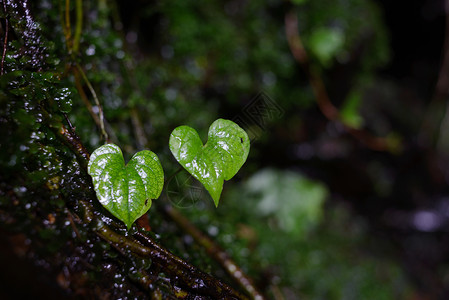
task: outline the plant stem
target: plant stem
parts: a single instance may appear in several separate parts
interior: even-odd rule
[[[138,149],[140,150],[144,149],[147,145],[148,144],[148,140],[146,137],[145,132],[143,127],[138,113],[138,109],[135,107],[131,107],[130,110],[130,115],[132,124],[135,129],[135,133],[137,145]]]
[[[85,73],[79,64],[75,63],[74,75],[75,77],[75,83],[82,99],[87,107],[95,122],[100,128],[100,130],[105,142],[110,142],[108,133],[105,128],[105,121],[102,107],[95,91],[92,85],[88,79]],[[82,0],[76,0],[75,4],[76,20],[74,36],[72,40],[71,30],[70,11],[70,0],[65,0],[65,10],[60,9],[61,16],[61,20],[65,38],[68,51],[73,60],[78,53],[82,31],[83,17],[83,13]],[[87,99],[87,97],[83,90],[79,79],[79,75],[81,76],[91,93],[95,103],[98,108],[98,118],[93,112],[92,106]],[[65,17],[62,17],[63,13]]]
[[[298,30],[298,22],[296,13],[293,10],[285,15],[285,30],[289,46],[294,58],[301,66],[305,72],[308,78],[314,94],[318,107],[326,118],[331,121],[341,121],[341,116],[339,110],[331,102],[325,86],[321,77],[316,69],[310,64],[307,53],[302,43]],[[342,123],[346,131],[368,148],[377,151],[395,151],[399,150],[398,145],[392,145],[387,138],[374,136],[367,132],[350,126],[344,123]]]
[[[76,22],[74,35],[73,40],[72,55],[75,56],[77,55],[79,51],[79,47],[82,30],[83,12],[82,4],[82,0],[76,0],[75,4],[76,10],[75,8],[76,14]]]
[[[63,27],[67,46],[70,55],[72,52],[72,45],[71,32],[70,13],[70,0],[66,0],[65,3],[65,12],[63,21],[64,25]]]
[[[152,238],[139,232],[134,234],[140,241],[132,237],[128,237],[118,233],[95,217],[89,221],[95,225],[93,229],[98,236],[113,246],[122,256],[136,255],[142,258],[151,259],[153,264],[158,265],[171,278],[170,283],[173,286],[177,286],[186,288],[192,293],[212,298],[231,299],[245,299],[247,298],[229,286],[184,261],[156,243]],[[91,215],[94,209],[91,203],[85,200],[81,200],[83,204],[85,215]],[[145,284],[151,278],[146,278],[141,282]],[[88,222],[89,218],[84,218],[85,222]]]
[[[1,75],[5,74],[4,73],[4,63],[6,55],[8,43],[8,36],[9,26],[9,22],[8,18],[5,18],[5,25],[4,32],[5,30],[3,45],[3,50],[1,59],[0,74]],[[3,0],[3,5],[2,9],[4,10],[4,14],[7,15],[7,11],[6,4],[5,0]]]
[[[81,76],[85,82],[94,99],[96,105],[97,105],[99,113],[98,112],[99,115],[100,129],[103,137],[106,142],[109,142],[109,137],[107,131],[106,133],[104,122],[105,124],[103,110],[96,93],[94,89],[83,70],[82,69],[79,64],[76,64],[76,68]]]
[[[195,241],[205,249],[209,256],[221,265],[221,266],[234,281],[254,299],[260,300],[264,299],[264,297],[255,286],[252,280],[232,259],[225,251],[210,238],[203,233],[186,218],[176,209],[170,205],[165,205],[163,208],[164,212],[184,231],[190,235]]]

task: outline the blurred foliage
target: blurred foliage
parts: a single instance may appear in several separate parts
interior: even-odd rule
[[[212,236],[236,259],[239,264],[261,283],[270,286],[268,293],[272,298],[281,295],[289,299],[406,299],[412,295],[412,290],[399,264],[379,254],[366,252],[367,246],[377,242],[369,236],[367,227],[362,218],[355,218],[345,205],[332,202],[325,204],[325,200],[329,197],[326,187],[322,184],[296,172],[264,168],[239,184],[231,186],[225,194],[220,209],[216,210],[210,205],[204,205],[204,200],[199,199],[189,207],[180,207],[184,213],[199,226],[204,228]]]
[[[246,199],[250,203],[257,203],[254,208],[257,214],[262,217],[269,218],[274,222],[279,229],[299,238],[307,238],[307,233],[321,222],[324,205],[324,201],[328,193],[327,189],[322,185],[308,179],[294,172],[283,172],[269,169],[265,169],[257,172],[245,183],[239,197]]]
[[[361,104],[362,98],[360,91],[353,89],[346,99],[340,110],[342,122],[354,128],[361,128],[363,124],[363,119],[359,113],[359,109]]]
[[[332,59],[336,62],[343,63],[348,63],[354,55],[361,55],[360,64],[360,75],[372,75],[373,68],[377,68],[388,61],[389,57],[389,49],[387,43],[387,39],[386,30],[382,22],[379,10],[374,2],[363,0],[353,0],[335,1],[331,3],[323,0],[309,1],[304,5],[299,6],[298,15],[300,33],[303,37],[306,48],[322,62],[323,50],[326,54],[325,61]],[[324,39],[330,39],[327,46]],[[329,64],[324,64],[325,67],[329,67]]]
[[[89,228],[77,228],[85,243],[75,242],[68,211],[70,204],[88,185],[80,174],[80,167],[66,148],[56,140],[51,128],[66,122],[65,113],[90,152],[104,142],[91,114],[99,112],[87,87],[78,90],[71,66],[78,63],[85,72],[103,107],[111,139],[124,150],[125,159],[137,150],[150,149],[158,154],[168,177],[179,167],[168,148],[169,133],[178,125],[185,124],[199,129],[199,136],[206,136],[209,124],[219,117],[231,119],[241,115],[245,126],[259,130],[247,163],[236,177],[241,183],[226,183],[223,202],[218,210],[214,208],[207,194],[195,180],[181,172],[165,188],[166,197],[198,226],[214,238],[274,299],[281,293],[287,299],[404,299],[411,290],[400,267],[381,255],[374,255],[364,248],[372,242],[362,221],[356,220],[346,207],[328,203],[330,192],[327,187],[297,172],[264,168],[277,162],[274,153],[264,154],[264,150],[276,143],[276,137],[299,144],[310,133],[311,143],[320,143],[331,134],[320,126],[308,132],[308,114],[316,109],[308,80],[291,55],[284,33],[284,13],[293,8],[298,15],[299,31],[315,65],[329,84],[334,83],[333,70],[350,67],[353,75],[346,79],[350,84],[341,96],[343,119],[356,128],[371,125],[358,110],[364,102],[366,92],[373,88],[374,71],[388,60],[387,37],[377,8],[373,2],[365,0],[320,1],[294,1],[296,6],[279,0],[242,2],[238,1],[83,1],[83,19],[79,53],[70,55],[61,23],[63,6],[60,1],[40,0],[31,3],[39,28],[32,35],[41,37],[33,53],[21,53],[21,38],[9,41],[5,63],[6,74],[0,78],[1,169],[0,218],[2,227],[27,234],[36,250],[35,259],[45,260],[57,270],[68,268],[80,277],[72,277],[72,292],[86,282],[99,282],[112,298],[142,296],[121,266],[110,263],[117,255],[107,243],[89,235]],[[181,257],[225,280],[224,272],[182,231],[152,209],[149,213],[151,226],[162,244]],[[263,127],[246,110],[259,91],[265,91],[282,110],[282,118],[263,114]],[[11,23],[17,36],[24,36],[25,24]],[[90,113],[79,90],[85,93],[92,106]],[[71,246],[76,249],[72,257],[63,257]],[[71,1],[72,28],[74,25],[74,1]],[[50,215],[58,216],[55,224],[48,221]],[[115,283],[107,287],[106,279]],[[82,263],[75,260],[82,256]],[[137,262],[122,262],[127,265]]]
[[[312,54],[314,54],[323,66],[328,66],[333,60],[338,52],[341,51],[344,42],[344,38],[342,34],[338,29],[329,28],[319,28],[321,29],[314,30],[312,34],[309,39],[309,46]]]

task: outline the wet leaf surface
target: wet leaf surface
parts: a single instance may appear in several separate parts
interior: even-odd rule
[[[218,206],[219,199],[222,191],[224,180],[230,180],[239,170],[246,160],[249,152],[250,146],[249,138],[245,131],[232,121],[221,119],[217,119],[209,128],[207,143],[204,145],[195,129],[185,125],[177,127],[171,134],[169,143],[171,151],[179,163],[192,175],[204,185],[212,197],[216,206]]]
[[[134,221],[148,211],[152,203],[152,199],[158,198],[162,190],[163,184],[163,170],[158,158],[154,153],[148,150],[140,151],[133,156],[127,165],[125,165],[123,156],[119,147],[113,144],[108,144],[102,146],[95,150],[89,160],[88,171],[92,177],[97,197],[101,204],[110,212],[119,219],[125,223],[129,230]]]

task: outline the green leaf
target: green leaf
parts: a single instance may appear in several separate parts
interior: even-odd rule
[[[101,204],[111,213],[126,224],[128,230],[137,218],[146,213],[151,206],[152,200],[158,198],[161,193],[164,182],[164,176],[162,167],[158,158],[153,152],[146,150],[136,153],[126,166],[121,151],[119,147],[113,144],[107,144],[100,147],[93,152],[90,158],[88,166],[88,172],[92,178],[97,197]]]
[[[332,61],[339,52],[343,48],[345,37],[342,31],[337,28],[330,28],[322,27],[314,30],[308,41],[308,44],[312,52],[325,67],[328,67]]]
[[[343,123],[353,128],[360,129],[363,125],[363,119],[359,112],[359,108],[361,104],[362,97],[360,91],[352,91],[346,99],[345,103],[341,106],[340,112]]]
[[[250,146],[249,138],[245,131],[236,124],[230,120],[218,119],[209,128],[207,143],[204,146],[195,129],[188,126],[178,126],[171,134],[169,144],[171,152],[180,164],[192,175],[204,185],[212,197],[216,206],[218,206],[219,199],[222,191],[224,180],[230,180],[239,170],[246,160],[249,152]]]

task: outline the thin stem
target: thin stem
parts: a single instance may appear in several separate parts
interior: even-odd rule
[[[291,11],[285,15],[285,30],[289,46],[294,58],[301,66],[305,72],[308,78],[314,94],[318,107],[326,118],[331,121],[337,121],[341,122],[341,116],[339,110],[331,102],[325,86],[319,73],[310,63],[305,49],[302,43],[299,33],[297,16],[295,12]],[[343,125],[346,131],[367,147],[373,150],[380,151],[395,150],[386,138],[373,136],[368,132],[350,126],[342,122]]]
[[[79,64],[76,64],[76,67],[86,84],[94,99],[95,103],[98,107],[99,115],[100,129],[105,141],[109,143],[109,138],[108,134],[105,129],[104,121],[104,117],[103,110],[96,93],[86,75],[82,69]]]
[[[98,116],[93,110],[92,104],[90,102],[84,90],[81,82],[80,75],[78,71],[77,70],[74,74],[75,81],[75,85],[81,98],[89,112],[92,118],[98,127],[101,128],[101,125],[100,120]]]
[[[72,51],[73,49],[72,55],[76,56],[78,54],[80,41],[82,31],[83,11],[82,4],[82,0],[76,0],[75,4],[76,8],[76,22],[74,35],[73,42],[73,46]]]
[[[100,127],[100,130],[105,142],[110,142],[108,134],[105,127],[105,121],[102,107],[94,89],[80,65],[76,62],[75,67],[76,72],[74,72],[75,80],[75,84],[79,92],[80,96],[84,102],[96,124]],[[70,0],[66,0],[65,3],[64,17],[62,19],[62,23],[68,51],[72,57],[78,54],[82,30],[83,13],[82,0],[76,0],[75,4],[76,18],[75,32],[72,40],[71,32],[70,9]],[[78,74],[83,79],[93,97],[98,110],[98,116],[93,112],[93,108],[88,99],[86,94],[85,94],[79,79]],[[61,15],[63,14],[63,10],[61,6]]]
[[[71,32],[70,13],[70,0],[66,0],[65,3],[65,16],[64,20],[65,20],[63,28],[64,28],[64,31],[67,47],[70,54],[72,53],[72,45]]]
[[[130,115],[132,124],[135,129],[135,132],[137,144],[139,150],[144,149],[148,143],[148,139],[146,137],[145,132],[140,119],[139,116],[138,111],[135,107],[131,107],[130,110]]]
[[[70,211],[67,211],[67,215],[71,226],[73,231],[74,231],[79,240],[84,240],[81,236],[75,224],[73,219],[72,214]]]
[[[3,9],[6,16],[5,21],[5,27],[4,31],[5,31],[3,46],[3,50],[2,54],[0,70],[0,75],[3,75],[4,73],[4,63],[6,55],[8,42],[8,41],[9,21],[7,15],[7,9],[5,0],[3,0]]]
[[[258,291],[252,280],[232,259],[227,253],[210,238],[203,233],[186,218],[179,213],[180,212],[170,205],[165,205],[163,209],[166,214],[184,231],[190,235],[195,241],[205,249],[209,256],[221,265],[221,266],[234,281],[245,291],[250,295],[252,299],[256,299],[260,300],[264,299],[263,294]]]

